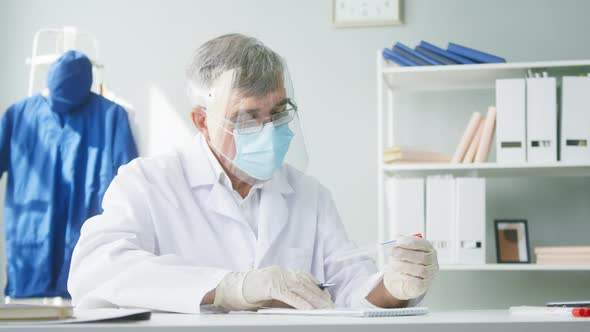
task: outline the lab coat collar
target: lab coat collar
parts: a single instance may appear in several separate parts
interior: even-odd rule
[[[211,150],[202,135],[197,134],[191,143],[185,148],[184,157],[187,164],[186,171],[188,180],[192,188],[207,185],[213,185],[218,182],[222,176],[227,176]],[[285,173],[285,165],[276,171],[271,179],[263,183],[260,187],[275,190],[285,195],[294,193],[294,191]]]
[[[216,179],[215,173],[206,157],[206,153],[212,153],[209,151],[204,149],[205,144],[201,135],[197,134],[191,141],[190,143],[183,147],[181,152],[184,164],[185,174],[190,185],[193,188],[205,185],[211,185],[215,183]]]

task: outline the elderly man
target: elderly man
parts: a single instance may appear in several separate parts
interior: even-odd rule
[[[127,306],[197,314],[202,304],[211,304],[228,310],[252,310],[264,306],[289,306],[299,309],[376,306],[388,308],[412,305],[426,292],[438,267],[436,254],[429,242],[417,237],[401,236],[389,254],[389,262],[384,272],[379,272],[373,260],[368,257],[344,258],[355,246],[348,238],[328,190],[305,173],[307,158],[304,139],[286,65],[280,56],[254,38],[233,33],[208,41],[197,50],[187,71],[189,96],[193,105],[192,121],[200,133],[184,147],[169,154],[151,158],[140,158],[121,168],[106,194],[103,203],[104,213],[88,220],[84,226],[73,256],[68,287],[75,305],[82,307]],[[320,282],[333,283],[327,290],[319,286]]]

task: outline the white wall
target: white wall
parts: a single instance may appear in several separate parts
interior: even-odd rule
[[[334,29],[329,22],[330,0],[191,1],[115,0],[87,1],[64,0],[46,1],[0,1],[0,41],[3,51],[0,57],[0,109],[25,96],[28,70],[23,61],[30,53],[33,34],[40,27],[74,25],[95,35],[100,40],[102,61],[106,66],[106,81],[113,90],[135,106],[141,131],[140,142],[144,152],[151,146],[156,150],[165,148],[166,129],[156,119],[168,118],[167,123],[185,128],[178,138],[189,132],[188,105],[184,93],[183,68],[193,49],[208,39],[228,32],[239,32],[256,36],[287,58],[295,85],[296,98],[304,117],[310,157],[310,171],[332,190],[344,222],[352,237],[361,244],[376,240],[376,125],[375,56],[377,50],[398,40],[412,45],[423,39],[439,44],[453,41],[496,53],[514,61],[590,58],[590,44],[583,36],[590,28],[587,14],[590,10],[590,1],[511,0],[406,0],[404,4],[405,25],[397,27]],[[488,219],[517,216],[528,218],[535,244],[551,243],[553,231],[564,236],[573,230],[573,240],[588,243],[588,200],[590,196],[587,179],[547,179],[538,182],[499,180],[490,183],[489,194],[494,200],[489,203]],[[589,279],[588,273],[520,272],[467,273],[445,272],[438,277],[429,296],[430,305],[435,308],[504,307],[513,303],[541,304],[545,300],[590,297],[590,289],[582,282]],[[401,116],[405,119],[399,132],[402,143],[424,142],[451,152],[459,137],[468,113],[493,103],[493,97],[488,91],[452,98],[433,94],[416,101],[409,98],[400,102],[410,106]],[[410,116],[410,112],[434,131],[417,133]],[[568,227],[551,227],[559,221]],[[524,204],[515,202],[525,196]],[[533,209],[541,203],[543,210]]]

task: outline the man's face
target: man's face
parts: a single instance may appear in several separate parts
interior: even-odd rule
[[[237,91],[231,94],[227,108],[225,119],[237,125],[235,126],[228,123],[222,124],[226,130],[218,131],[221,135],[220,139],[221,143],[218,147],[223,153],[226,158],[230,160],[234,159],[236,152],[235,144],[233,135],[235,127],[246,121],[252,124],[260,123],[265,124],[270,122],[272,115],[283,111],[286,109],[288,101],[285,90],[282,86],[277,89],[263,96],[244,96]],[[257,135],[255,133],[250,135]]]

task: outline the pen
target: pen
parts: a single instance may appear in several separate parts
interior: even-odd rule
[[[335,283],[320,283],[316,285],[322,290],[324,290],[335,285]]]
[[[519,306],[515,307],[510,307],[510,313],[517,315],[554,315],[574,317],[590,317],[590,308],[576,308],[554,307],[546,307],[524,306]]]
[[[367,246],[359,248],[346,251],[336,258],[335,261],[338,262],[357,257],[361,256],[365,256],[373,253],[379,250],[382,246],[387,245],[396,245],[397,239],[391,240],[377,244],[378,245]],[[416,237],[423,238],[423,235],[420,233],[411,235]]]
[[[380,243],[380,245],[394,244],[398,241],[396,240],[391,240],[384,242]],[[420,233],[416,233],[418,234],[413,234],[412,236],[420,238],[423,238],[423,235]]]

